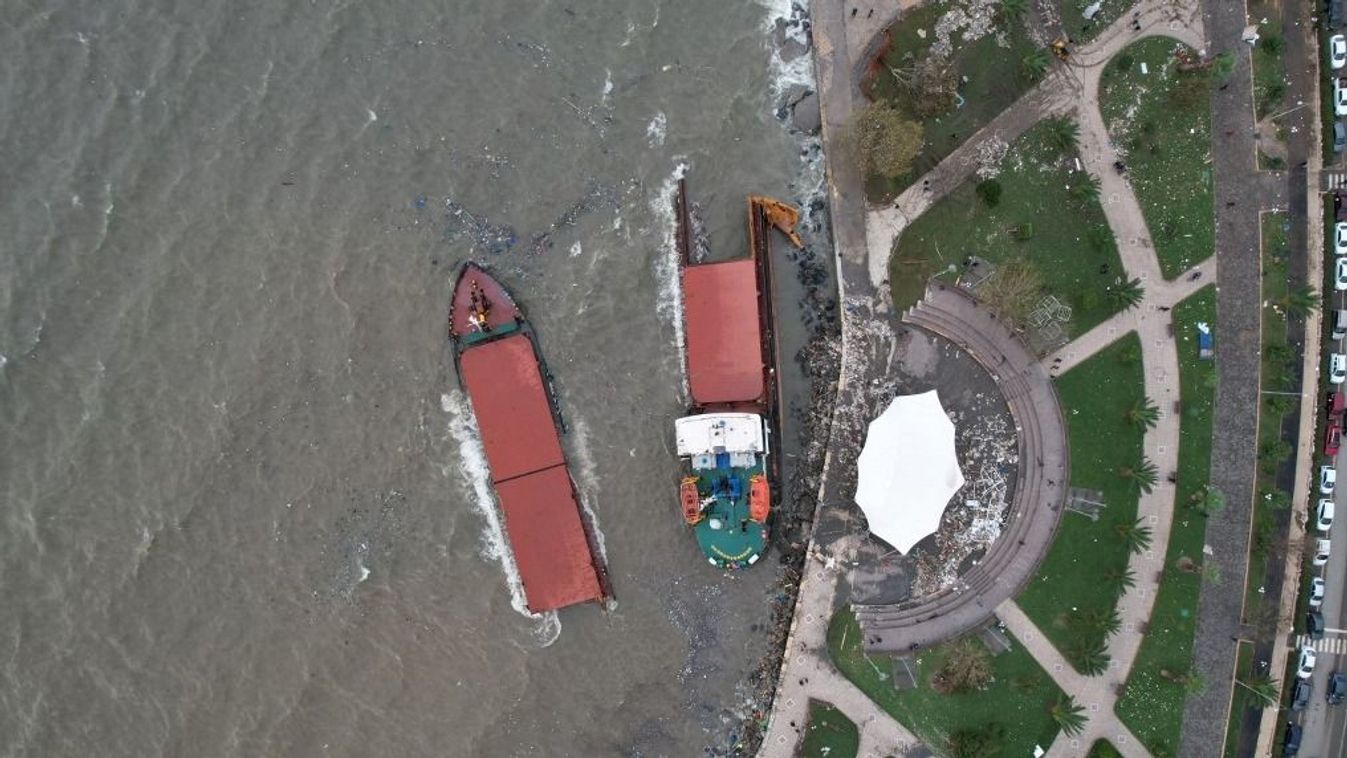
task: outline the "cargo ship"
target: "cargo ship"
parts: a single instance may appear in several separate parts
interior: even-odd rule
[[[470,262],[460,267],[453,292],[448,325],[457,376],[471,403],[529,611],[537,614],[584,602],[606,603],[613,594],[593,529],[583,509],[560,442],[565,425],[557,403],[552,380],[541,357],[535,333],[508,291],[483,268]]]
[[[683,471],[678,493],[683,515],[707,561],[718,568],[732,569],[755,565],[766,549],[773,491],[777,488],[779,463],[771,448],[778,431],[777,355],[772,308],[771,227],[776,227],[798,247],[803,245],[794,231],[799,211],[779,201],[757,196],[748,197],[749,257],[725,261],[694,263],[690,258],[690,230],[685,181],[680,180],[675,198],[688,388],[691,404],[686,416],[675,421],[676,447]]]

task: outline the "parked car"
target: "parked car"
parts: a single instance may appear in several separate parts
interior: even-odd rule
[[[1342,291],[1347,290],[1347,257],[1339,257],[1335,259],[1334,274],[1334,287],[1336,291]]]
[[[1347,116],[1347,87],[1344,87],[1344,83],[1341,79],[1335,78],[1333,90],[1334,112],[1336,116],[1340,117]]]
[[[1290,708],[1293,712],[1303,710],[1308,704],[1312,694],[1312,686],[1309,681],[1297,679],[1293,686],[1291,703]]]
[[[1335,391],[1327,394],[1326,405],[1327,414],[1335,420],[1341,420],[1344,409],[1347,409],[1347,395],[1340,391]]]
[[[1331,339],[1336,340],[1340,340],[1347,336],[1347,310],[1342,309],[1338,309],[1333,312],[1332,324]]]
[[[1329,41],[1329,56],[1330,68],[1334,70],[1340,69],[1347,64],[1347,36],[1340,34],[1332,36]]]
[[[1317,658],[1316,652],[1310,645],[1302,645],[1299,650],[1299,655],[1296,676],[1301,679],[1310,679],[1316,664]]]
[[[1330,676],[1327,694],[1327,700],[1330,705],[1338,705],[1342,704],[1347,693],[1347,677],[1343,672],[1335,670]]]
[[[1335,458],[1339,452],[1342,429],[1337,418],[1329,418],[1325,432],[1323,451],[1324,455],[1330,458]]]
[[[1327,564],[1331,553],[1331,542],[1327,539],[1318,539],[1316,543],[1316,550],[1315,555],[1312,561],[1312,565],[1316,567],[1321,567]]]
[[[1347,380],[1347,355],[1340,353],[1332,353],[1330,356],[1329,371],[1329,382],[1335,384],[1341,384]]]
[[[1347,255],[1347,222],[1336,222],[1334,226],[1334,251],[1335,255],[1340,256]]]
[[[1322,465],[1319,470],[1319,487],[1321,494],[1329,496],[1333,495],[1335,489],[1336,477],[1336,471],[1335,467],[1328,465]]]
[[[1302,728],[1293,722],[1288,722],[1283,741],[1283,756],[1289,758],[1297,755],[1300,748],[1302,736]]]
[[[1310,608],[1317,609],[1322,606],[1326,592],[1326,581],[1321,577],[1316,576],[1311,579],[1308,604]]]
[[[1322,613],[1318,611],[1309,611],[1306,615],[1306,632],[1311,639],[1318,640],[1324,638],[1325,628],[1324,619]]]
[[[1335,504],[1333,499],[1329,498],[1323,498],[1319,501],[1317,512],[1316,528],[1321,532],[1328,532],[1331,528],[1334,516]]]
[[[1340,153],[1347,149],[1347,128],[1342,121],[1335,121],[1333,128],[1333,149],[1335,153]]]

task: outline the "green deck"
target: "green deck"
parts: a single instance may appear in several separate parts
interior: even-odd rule
[[[764,475],[763,460],[759,455],[754,466],[746,468],[722,468],[692,472],[698,479],[698,494],[703,500],[712,497],[714,484],[721,482],[720,492],[715,494],[715,501],[702,510],[703,518],[694,527],[698,543],[705,555],[718,567],[731,568],[746,566],[765,550],[767,532],[764,525],[750,519],[749,493],[751,476]],[[730,480],[737,480],[739,497],[732,497],[728,494],[732,486]],[[711,528],[713,521],[721,525],[720,529]]]

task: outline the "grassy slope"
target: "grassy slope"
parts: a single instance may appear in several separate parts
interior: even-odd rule
[[[1279,43],[1282,38],[1281,8],[1280,4],[1252,1],[1248,6],[1250,22],[1259,24],[1259,33],[1261,38],[1252,55],[1255,100],[1257,117],[1261,119],[1278,108],[1284,99],[1286,76],[1283,51],[1277,43],[1268,43],[1268,39],[1275,38]],[[1259,23],[1266,18],[1267,24]]]
[[[1106,507],[1097,522],[1075,513],[1065,513],[1057,535],[1039,571],[1017,602],[1059,650],[1069,657],[1076,641],[1103,641],[1102,633],[1074,630],[1068,623],[1073,613],[1106,612],[1114,606],[1115,594],[1101,590],[1107,569],[1124,570],[1129,553],[1113,526],[1120,522],[1131,523],[1136,517],[1138,491],[1117,473],[1119,467],[1139,462],[1142,457],[1142,431],[1125,420],[1125,413],[1144,397],[1139,338],[1132,332],[1056,380],[1067,421],[1071,459],[1071,486],[1102,491]],[[1122,359],[1131,353],[1137,357],[1130,363]]]
[[[964,45],[955,37],[954,60],[959,76],[968,78],[958,86],[965,103],[948,113],[925,121],[925,143],[909,174],[891,180],[872,178],[867,184],[867,197],[882,200],[895,196],[951,153],[970,136],[1013,103],[1034,84],[1023,74],[1021,60],[1036,49],[1023,30],[1023,24],[1015,24],[1006,39],[1007,46],[1000,46],[995,33]],[[934,24],[949,9],[945,2],[933,2],[905,13],[890,31],[892,43],[885,60],[887,66],[902,69],[925,57],[927,50],[935,40]],[[920,121],[911,110],[908,96],[886,67],[873,80],[870,91],[874,98],[893,100],[909,117]],[[918,30],[925,30],[925,40],[918,35]],[[998,21],[996,29],[1004,24]]]
[[[1038,267],[1047,292],[1055,294],[1076,309],[1068,333],[1077,335],[1111,315],[1114,309],[1103,296],[1103,291],[1123,270],[1102,209],[1097,201],[1073,200],[1066,185],[1082,175],[1069,172],[1070,163],[1046,142],[1047,128],[1041,124],[1022,135],[1004,159],[998,181],[1003,189],[998,205],[989,208],[976,194],[974,181],[966,182],[919,217],[900,237],[890,261],[890,284],[896,308],[903,309],[919,300],[928,277],[972,254],[997,262],[1024,255]],[[1016,242],[1008,231],[1022,223],[1033,224],[1033,238]],[[1064,212],[1069,213],[1070,223],[1063,223]]]
[[[1240,720],[1236,717],[1241,717],[1244,711],[1246,699],[1241,693],[1238,686],[1236,686],[1227,720],[1227,728],[1224,755],[1228,758],[1234,758],[1238,753],[1237,737],[1240,727]],[[1247,678],[1252,675],[1253,657],[1254,649],[1252,643],[1242,642],[1237,645],[1237,656],[1235,674],[1236,678]],[[1280,743],[1275,743],[1278,749]]]
[[[1100,106],[1112,138],[1125,148],[1132,185],[1141,205],[1164,275],[1169,279],[1214,254],[1214,229],[1211,187],[1209,110],[1205,98],[1191,103],[1176,103],[1169,95],[1179,77],[1171,54],[1177,42],[1167,38],[1147,38],[1130,46],[1118,57],[1129,56],[1134,64],[1124,71],[1112,62],[1102,76]],[[1141,74],[1141,63],[1147,63],[1149,74]]]
[[[859,746],[859,734],[856,725],[840,711],[828,704],[811,700],[807,730],[799,755],[804,758],[856,758]]]
[[[1022,645],[1016,644],[1011,650],[993,658],[995,680],[984,690],[960,695],[940,695],[929,687],[929,677],[938,667],[943,648],[931,649],[919,658],[919,686],[914,690],[897,691],[891,684],[890,674],[891,660],[886,656],[867,658],[859,648],[860,631],[851,612],[843,609],[833,617],[828,634],[829,649],[839,670],[879,705],[928,744],[942,751],[949,734],[962,729],[975,729],[993,721],[1002,723],[1006,730],[1005,756],[1031,755],[1034,745],[1050,745],[1059,730],[1046,709],[1062,692]]]
[[[1173,315],[1179,351],[1181,395],[1184,410],[1181,421],[1176,505],[1166,560],[1166,568],[1147,631],[1117,711],[1124,723],[1148,746],[1166,745],[1170,754],[1177,750],[1185,696],[1182,688],[1159,677],[1160,668],[1178,672],[1190,669],[1201,578],[1174,568],[1180,557],[1186,556],[1200,563],[1207,519],[1187,506],[1193,495],[1205,488],[1210,472],[1215,369],[1214,362],[1198,360],[1195,323],[1204,321],[1214,326],[1216,315],[1215,290],[1210,285],[1174,308]]]

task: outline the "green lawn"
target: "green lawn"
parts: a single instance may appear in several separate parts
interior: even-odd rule
[[[1117,708],[1118,717],[1154,752],[1177,753],[1185,698],[1184,687],[1160,677],[1161,668],[1178,673],[1190,670],[1201,576],[1177,568],[1182,557],[1202,564],[1206,518],[1193,508],[1194,496],[1200,497],[1209,479],[1216,372],[1214,362],[1199,359],[1195,324],[1205,322],[1215,328],[1216,302],[1214,286],[1208,286],[1173,308],[1173,318],[1179,353],[1182,410],[1175,510],[1166,558],[1165,572],[1139,653]]]
[[[840,711],[829,704],[811,700],[810,704],[808,725],[802,747],[798,755],[804,758],[856,758],[859,746],[859,734],[856,725]]]
[[[975,179],[964,183],[916,219],[899,238],[889,263],[890,283],[895,307],[901,310],[919,301],[928,278],[952,265],[959,265],[972,254],[998,263],[1021,257],[1032,262],[1042,278],[1045,292],[1055,294],[1075,309],[1068,334],[1081,334],[1116,311],[1102,293],[1123,271],[1117,249],[1099,201],[1073,197],[1067,185],[1080,183],[1082,174],[1072,172],[1071,159],[1049,143],[1049,127],[1042,123],[1021,136],[1004,159],[998,181],[1002,189],[998,204],[990,206],[978,196]],[[1032,225],[1032,237],[1021,242],[1010,231],[1024,224]]]
[[[1278,489],[1275,480],[1275,464],[1278,460],[1269,450],[1280,446],[1281,459],[1290,454],[1289,446],[1280,445],[1282,420],[1286,412],[1294,411],[1295,405],[1289,397],[1270,393],[1298,391],[1289,367],[1294,358],[1288,354],[1286,323],[1280,303],[1287,295],[1287,260],[1290,254],[1287,244],[1285,226],[1287,219],[1285,212],[1268,212],[1261,215],[1262,259],[1262,357],[1260,388],[1262,392],[1258,431],[1259,462],[1254,509],[1254,532],[1251,546],[1245,595],[1244,621],[1251,623],[1258,622],[1264,594],[1260,592],[1268,559],[1280,557],[1275,525],[1275,510],[1289,503],[1289,494]]]
[[[1104,2],[1092,19],[1087,21],[1082,14],[1085,9],[1096,2],[1096,0],[1056,0],[1063,29],[1076,46],[1092,40],[1124,12],[1131,12],[1134,2]]]
[[[1286,91],[1284,53],[1284,42],[1281,19],[1282,10],[1280,4],[1251,0],[1248,5],[1249,24],[1258,24],[1260,39],[1252,54],[1256,115],[1260,119],[1281,107]]]
[[[1242,694],[1243,690],[1236,684],[1234,688],[1230,709],[1227,719],[1227,728],[1224,755],[1228,758],[1234,758],[1239,754],[1237,740],[1240,727],[1240,723],[1246,704],[1246,699]],[[1253,658],[1254,649],[1252,644],[1247,642],[1240,642],[1237,646],[1237,655],[1235,671],[1235,680],[1247,678],[1252,674]],[[1287,693],[1287,688],[1283,688],[1283,695]],[[1280,744],[1274,741],[1275,745],[1279,748]]]
[[[929,679],[940,663],[944,648],[929,649],[917,659],[919,685],[916,689],[900,691],[892,687],[891,674],[892,661],[888,656],[866,657],[860,647],[860,630],[850,609],[843,609],[833,616],[828,633],[829,650],[838,669],[881,707],[938,752],[945,751],[949,735],[960,730],[980,728],[994,721],[1004,727],[1006,735],[1002,756],[1029,756],[1036,744],[1048,748],[1059,730],[1048,712],[1048,706],[1061,696],[1061,691],[1027,651],[1017,641],[1011,650],[993,658],[994,679],[985,689],[965,694],[941,695],[931,688]]]
[[[1210,158],[1209,89],[1206,73],[1178,73],[1171,53],[1179,43],[1169,38],[1146,38],[1126,48],[1108,66],[1101,79],[1100,107],[1112,138],[1123,147],[1131,181],[1146,220],[1163,273],[1169,279],[1214,254],[1214,240]],[[1149,73],[1141,74],[1141,64],[1145,63]]]
[[[1142,458],[1142,429],[1127,422],[1125,413],[1143,400],[1144,393],[1139,339],[1133,332],[1060,377],[1056,383],[1068,425],[1071,462],[1071,486],[1101,491],[1106,505],[1097,522],[1077,513],[1066,513],[1053,543],[1037,575],[1018,599],[1020,606],[1062,653],[1079,668],[1082,646],[1103,643],[1107,635],[1089,620],[1111,612],[1118,594],[1106,588],[1110,572],[1124,572],[1129,553],[1115,526],[1135,522],[1139,490],[1118,472],[1121,467],[1138,464]]]
[[[1022,60],[1037,50],[1025,32],[1023,24],[997,19],[992,33],[970,43],[964,43],[959,35],[954,35],[952,61],[961,79],[958,91],[963,100],[952,111],[924,121],[925,143],[909,173],[892,180],[873,177],[867,182],[867,197],[879,201],[891,199],[946,157],[969,137],[1014,102],[1033,85],[1034,79],[1024,71]],[[889,31],[892,43],[880,66],[874,69],[875,75],[867,80],[864,88],[871,98],[891,100],[912,119],[922,121],[913,111],[910,95],[891,73],[891,69],[903,70],[925,57],[935,38],[934,28],[938,19],[949,10],[949,3],[937,0],[905,13]],[[1010,28],[1002,47],[995,31]],[[917,33],[925,31],[924,39]]]
[[[1122,754],[1110,743],[1104,740],[1097,740],[1092,746],[1087,758],[1122,758]]]

